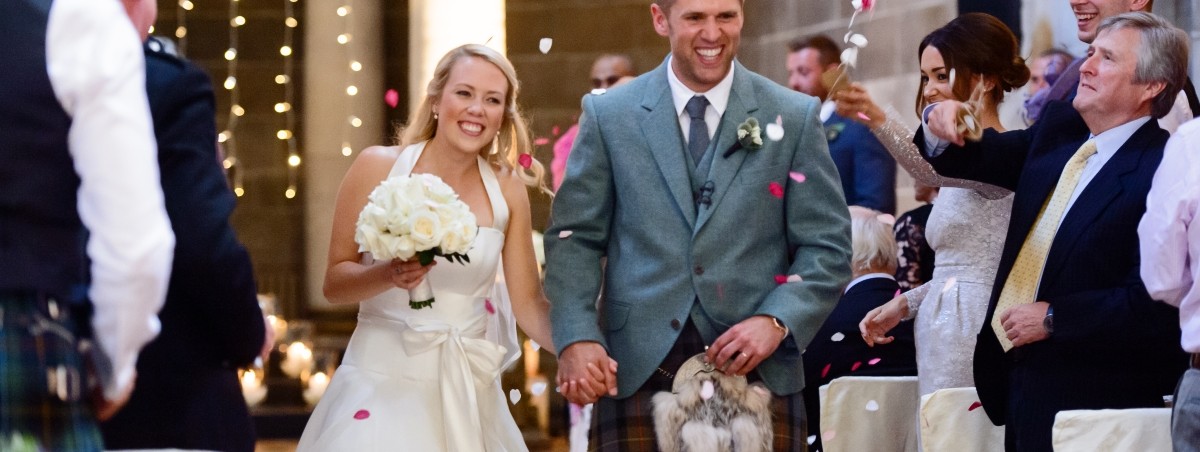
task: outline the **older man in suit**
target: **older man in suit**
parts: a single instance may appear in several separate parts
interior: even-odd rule
[[[160,314],[162,333],[144,349],[137,363],[139,381],[126,408],[101,425],[106,446],[115,449],[175,448],[232,451],[254,451],[255,434],[237,377],[236,367],[249,365],[263,349],[267,330],[258,303],[251,261],[228,221],[235,203],[216,156],[215,102],[209,77],[196,65],[163,52],[161,43],[151,40],[145,45],[146,87],[158,148],[158,160],[168,216],[177,240],[166,302]],[[122,0],[128,14],[145,41],[158,12],[154,0]]]
[[[983,406],[994,423],[1006,425],[1006,449],[1024,451],[1050,451],[1053,417],[1060,410],[1147,407],[1162,406],[1162,396],[1170,393],[1186,362],[1177,346],[1180,336],[1177,309],[1151,300],[1139,275],[1138,221],[1144,212],[1147,193],[1169,135],[1152,120],[1168,112],[1185,77],[1188,47],[1186,34],[1148,13],[1124,13],[1104,21],[1081,69],[1080,86],[1072,105],[1052,102],[1032,129],[1002,133],[987,131],[980,142],[965,144],[955,125],[961,103],[941,102],[927,112],[927,131],[917,136],[938,171],[948,176],[976,179],[1016,191],[1009,230],[987,318],[976,347],[975,378]]]
[[[741,0],[658,0],[650,7],[655,31],[671,40],[671,54],[661,66],[624,86],[584,98],[581,129],[553,208],[552,225],[546,235],[547,264],[546,289],[550,300],[555,343],[561,347],[559,383],[573,402],[589,403],[606,394],[595,406],[591,445],[602,450],[651,450],[654,446],[653,426],[649,416],[650,397],[657,391],[670,390],[673,374],[684,360],[707,349],[707,359],[726,372],[762,381],[774,395],[775,450],[804,450],[802,387],[804,383],[800,354],[832,309],[849,275],[849,216],[818,116],[818,100],[788,90],[752,72],[735,61],[743,20]],[[739,137],[739,132],[753,117],[764,127]],[[768,125],[777,121],[783,136],[765,133]],[[615,376],[607,361],[611,355],[620,366]],[[598,307],[596,301],[602,285],[605,293]]]

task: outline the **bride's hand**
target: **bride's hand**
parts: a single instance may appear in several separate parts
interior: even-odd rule
[[[868,312],[859,325],[860,332],[867,345],[872,347],[876,344],[887,344],[893,341],[895,337],[887,336],[888,332],[897,326],[908,313],[907,298],[901,294],[884,304]]]
[[[437,265],[437,260],[427,266],[423,266],[415,258],[405,261],[394,259],[388,264],[388,274],[391,281],[397,287],[410,290],[416,287],[425,277],[432,268]]]

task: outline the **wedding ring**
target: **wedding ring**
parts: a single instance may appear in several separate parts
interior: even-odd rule
[[[748,354],[744,352],[740,352],[740,354],[741,356],[746,358],[749,359],[749,355]]]

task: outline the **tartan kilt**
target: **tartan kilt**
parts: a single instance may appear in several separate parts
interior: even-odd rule
[[[588,451],[617,452],[647,452],[658,451],[654,426],[652,396],[661,391],[670,391],[673,379],[657,371],[632,396],[622,399],[603,397],[593,404],[592,418],[588,446]],[[802,392],[783,396],[773,395],[771,406],[774,440],[773,451],[807,452],[807,423]],[[672,373],[689,358],[705,350],[705,343],[690,319],[660,367]],[[750,382],[762,380],[755,371],[746,376]]]
[[[95,418],[86,398],[86,373],[82,358],[77,348],[76,324],[65,304],[59,309],[47,308],[53,302],[33,294],[0,293],[0,448],[32,446],[34,450],[61,451],[93,451],[103,449],[102,440]],[[50,316],[53,310],[58,318]]]

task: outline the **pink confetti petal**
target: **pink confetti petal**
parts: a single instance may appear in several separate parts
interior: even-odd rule
[[[793,275],[788,275],[786,281],[790,283],[797,282],[802,282],[803,280],[801,276],[796,274],[791,274]]]
[[[806,181],[806,177],[803,173],[797,172],[789,172],[789,177],[798,183],[803,183]]]
[[[835,333],[831,336],[831,341],[836,342],[840,342],[844,340],[845,336],[843,333],[839,332]]]
[[[540,146],[548,144],[550,142],[549,138],[543,137],[538,137],[533,141],[534,145]]]
[[[857,116],[861,119],[865,121],[871,121],[871,118],[863,112],[861,112],[861,111],[857,113]]]
[[[556,125],[552,127],[552,131],[551,132],[553,136],[558,136],[560,133],[560,127],[557,125]]]
[[[827,430],[823,432],[822,436],[822,440],[826,442],[833,440],[836,436],[836,431],[832,430]]]
[[[881,360],[881,358],[874,358],[870,360],[869,359],[868,364],[873,366],[874,365],[878,364]]]
[[[831,366],[831,364],[826,364],[823,369],[821,373],[821,378],[825,378],[830,370]]]
[[[771,195],[779,199],[782,199],[784,195],[784,190],[781,184],[777,182],[772,181],[769,185],[769,190]]]
[[[787,281],[787,276],[785,275],[775,275],[774,278],[776,284],[781,285],[786,283]]]
[[[969,406],[968,411],[973,411],[981,407],[983,407],[982,406],[981,402],[977,401],[976,401]]]
[[[385,101],[388,106],[392,108],[396,108],[398,104],[399,100],[399,96],[398,92],[394,89],[388,89],[385,93]]]
[[[533,160],[531,155],[526,153],[527,154],[522,154],[518,157],[518,161],[519,165],[526,169],[530,168],[532,164],[532,160]]]
[[[869,400],[864,408],[868,411],[874,412],[879,410],[879,405],[877,401],[873,400]]]
[[[861,361],[856,361],[853,365],[852,364],[851,371],[856,371],[860,366],[861,368]]]
[[[897,289],[895,293],[894,292],[894,297],[900,296],[902,294],[902,290],[901,289]]]
[[[561,239],[565,239],[570,237],[573,235],[573,231],[569,230],[562,230],[557,236]]]
[[[359,420],[363,420],[368,419],[370,415],[369,411],[364,409],[360,409],[353,415],[354,419]]]
[[[485,298],[485,307],[486,311],[490,314],[495,314],[496,312],[495,308],[490,299],[491,298]]]
[[[876,219],[882,223],[886,224],[890,226],[894,226],[896,220],[893,215],[884,213],[884,214],[877,215]]]
[[[757,385],[753,385],[752,388],[757,392],[763,395],[770,395],[770,393],[767,389],[762,386]]]

